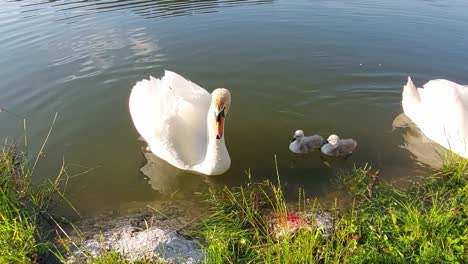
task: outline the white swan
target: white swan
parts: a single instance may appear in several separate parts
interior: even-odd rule
[[[314,135],[305,137],[303,131],[301,130],[297,130],[294,135],[289,146],[289,148],[292,152],[297,153],[302,153],[302,154],[314,151],[315,150],[320,149],[324,142],[322,137],[319,135]]]
[[[331,134],[327,140],[329,142],[321,147],[321,152],[326,155],[329,156],[339,157],[346,158],[351,155],[357,146],[357,142],[355,140],[351,139],[340,139],[337,135],[333,134],[332,135]]]
[[[224,134],[224,119],[229,110],[231,99],[230,93],[227,89],[221,88],[215,89],[211,95],[204,89],[173,72],[165,71],[164,77],[157,79],[151,76],[149,80],[143,80],[137,83],[132,89],[129,100],[129,107],[131,116],[136,129],[148,144],[150,149],[154,154],[177,168],[207,175],[220,175],[229,169],[231,162],[229,154],[225,145]]]
[[[402,105],[404,112],[421,130],[427,137],[447,149],[452,151],[465,158],[468,158],[468,87],[446,80],[439,79],[430,81],[421,88],[416,88],[409,76],[408,81],[403,89],[402,98]]]

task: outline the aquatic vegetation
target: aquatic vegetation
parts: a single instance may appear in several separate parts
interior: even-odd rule
[[[285,203],[279,179],[277,183],[267,182],[259,184],[250,183],[243,187],[212,192],[206,200],[210,207],[209,215],[202,222],[199,233],[206,241],[207,263],[438,263],[442,262],[459,263],[467,263],[468,257],[468,181],[466,160],[456,159],[450,161],[433,176],[422,179],[419,183],[407,190],[400,190],[378,180],[370,167],[356,168],[348,175],[341,175],[338,181],[354,196],[354,205],[349,211],[341,213],[333,209],[336,218],[333,235],[329,237],[320,235],[321,226],[305,225],[303,215],[311,215],[320,208],[319,204],[308,202],[302,194],[298,204],[293,208]],[[286,229],[297,229],[293,232],[282,232],[280,237],[272,226],[269,211],[278,219],[283,219],[277,222]],[[308,228],[296,228],[301,226]]]

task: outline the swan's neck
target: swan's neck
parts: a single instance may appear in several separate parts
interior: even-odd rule
[[[204,160],[199,164],[199,168],[202,173],[209,175],[216,175],[224,173],[230,166],[231,160],[225,144],[224,134],[220,139],[217,139],[217,132],[215,128],[216,120],[215,121],[214,109],[213,104],[209,110],[207,116],[207,143],[206,154]]]

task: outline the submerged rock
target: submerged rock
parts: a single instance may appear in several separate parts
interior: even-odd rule
[[[68,258],[66,263],[86,263],[89,258],[98,256],[108,251],[114,250],[129,260],[147,259],[172,263],[200,263],[205,257],[199,242],[188,235],[183,233],[180,228],[186,226],[187,223],[179,217],[174,216],[169,218],[166,214],[147,211],[124,216],[116,216],[111,212],[104,213],[98,217],[87,220],[79,224],[79,228],[82,232],[81,238],[82,242],[73,248],[72,252]]]

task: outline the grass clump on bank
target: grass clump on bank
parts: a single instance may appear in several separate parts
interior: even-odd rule
[[[339,181],[351,194],[354,200],[353,207],[348,211],[342,214],[335,209],[331,210],[335,218],[333,234],[328,237],[322,235],[321,227],[314,226],[314,214],[320,206],[302,198],[294,209],[287,205],[281,191],[281,184],[268,182],[212,192],[207,200],[210,207],[210,213],[199,227],[199,232],[206,242],[207,263],[468,263],[468,167],[466,160],[456,160],[445,165],[436,174],[425,178],[407,190],[403,191],[382,182],[376,181],[376,175],[367,167],[354,169],[351,174],[340,176]]]
[[[54,181],[50,180],[41,185],[33,186],[31,180],[35,166],[29,166],[26,153],[22,152],[12,144],[11,145],[5,144],[0,150],[0,263],[41,263],[51,258],[55,259],[61,255],[52,241],[56,228],[59,224],[61,218],[55,216],[50,212],[53,206],[65,201],[62,191],[65,187],[66,181],[62,179],[62,175],[66,174],[63,166],[57,177]]]
[[[21,201],[24,196],[24,188],[20,187],[20,182],[15,180],[19,177],[19,169],[13,147],[4,148],[0,154],[0,263],[27,263],[36,259],[38,255],[39,251],[41,251],[42,245],[37,243],[36,236],[37,231],[34,219],[23,210]]]
[[[42,213],[46,212],[45,204],[49,202],[44,201],[50,198],[50,189],[44,189],[40,192],[33,189],[30,184],[30,171],[26,165],[22,156],[13,145],[3,147],[0,151],[0,263],[26,263],[35,262],[52,248],[53,244],[44,239],[46,235],[38,228],[39,218]]]

